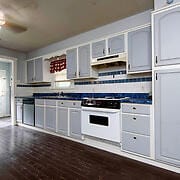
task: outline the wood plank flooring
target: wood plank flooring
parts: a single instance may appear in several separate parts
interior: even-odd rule
[[[53,180],[64,180],[114,180],[180,180],[180,174],[178,174],[148,165],[100,150],[58,137],[21,127],[14,127],[10,126],[0,129],[0,180],[34,180],[38,179]]]

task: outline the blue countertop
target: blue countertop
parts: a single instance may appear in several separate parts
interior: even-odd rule
[[[129,97],[126,99],[121,100],[122,103],[128,103],[145,104],[152,104],[152,100],[150,99],[149,98],[148,93],[64,93],[64,96],[59,96],[59,93],[34,93],[33,96],[18,96],[15,98],[29,98],[42,99],[46,99],[63,100],[71,100],[80,101],[84,98],[86,97],[95,98],[112,97],[116,98],[117,99],[123,98],[125,97]]]

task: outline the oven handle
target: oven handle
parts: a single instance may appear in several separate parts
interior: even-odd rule
[[[86,111],[99,112],[112,113],[118,113],[119,112],[120,114],[120,109],[113,109],[101,108],[87,107],[82,107],[82,111]]]

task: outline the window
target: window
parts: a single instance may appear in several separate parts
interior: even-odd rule
[[[55,75],[53,86],[53,89],[69,89],[73,88],[74,83],[73,82],[73,81],[67,79],[67,69],[62,70],[61,72],[57,72],[53,75]]]

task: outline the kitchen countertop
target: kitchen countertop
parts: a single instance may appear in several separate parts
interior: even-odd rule
[[[84,95],[83,93],[83,95],[79,93],[74,93],[73,96],[70,92],[70,94],[65,94],[65,96],[60,96],[56,94],[58,93],[44,93],[46,94],[40,93],[36,93],[34,94],[32,95],[34,96],[17,96],[14,98],[26,98],[43,99],[48,99],[61,100],[65,100],[80,101],[84,98],[86,94]],[[127,97],[127,99],[120,100],[122,104],[123,103],[127,103],[144,104],[152,104],[152,100],[150,99],[146,96],[139,98],[133,97],[129,97],[128,94],[123,94],[123,96],[119,97],[117,97],[117,99],[120,98],[118,99],[125,97]],[[100,93],[96,95],[98,99],[99,96],[102,97],[102,94]],[[93,95],[90,96],[93,97]]]
[[[121,103],[129,103],[142,104],[152,104],[152,100],[151,99],[147,99],[135,98],[131,98],[123,100],[122,99]]]

